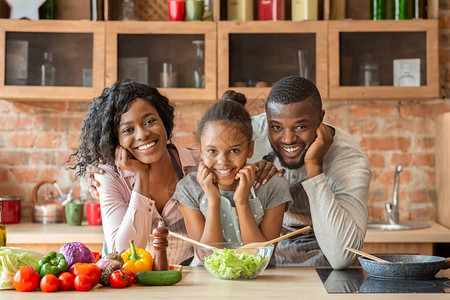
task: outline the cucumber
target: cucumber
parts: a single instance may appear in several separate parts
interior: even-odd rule
[[[172,285],[177,283],[181,281],[182,277],[182,273],[180,271],[172,270],[166,271],[141,271],[136,274],[136,279],[137,283],[144,285],[151,286],[155,286]]]

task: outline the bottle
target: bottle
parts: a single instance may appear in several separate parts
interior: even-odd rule
[[[214,0],[204,0],[204,9],[202,19],[202,21],[213,21],[213,5],[212,1]]]
[[[44,52],[44,62],[41,66],[41,86],[54,86],[56,82],[56,71],[55,67],[53,63],[53,54],[50,52]]]
[[[163,71],[160,75],[160,87],[165,88],[176,88],[177,86],[177,74],[178,73],[174,72],[173,65],[172,63],[164,62],[163,65]]]
[[[5,225],[3,225],[1,220],[2,206],[2,202],[0,202],[0,247],[2,246],[6,246],[6,229]]]
[[[381,20],[386,19],[386,0],[371,0],[370,7],[370,18],[373,20]]]
[[[373,55],[369,54],[368,53],[363,60],[360,65],[360,75],[359,73],[360,81],[360,86],[379,86],[380,84],[380,78],[379,65],[374,59]]]
[[[154,254],[153,271],[162,271],[169,270],[169,267],[167,255],[168,239],[167,240],[168,234],[168,229],[164,226],[164,222],[160,221],[157,227],[154,228],[152,233],[154,238],[153,242]]]
[[[422,18],[424,19],[426,18],[425,13],[425,4],[424,0],[414,0],[413,6],[413,18],[416,19]]]
[[[408,7],[407,0],[393,0],[392,3],[392,13],[393,19],[398,20],[402,20],[407,19],[409,18],[408,13]]]
[[[279,20],[284,20],[285,18],[285,0],[259,0],[258,7],[258,19],[261,20],[270,20],[274,21]]]
[[[192,82],[191,86],[194,88],[204,88],[205,84],[204,69],[204,41],[202,40],[195,40],[191,43],[196,46],[196,55],[193,61],[193,71]]]
[[[39,11],[39,18],[42,19],[55,19],[55,1],[57,0],[47,0],[40,6]]]
[[[104,20],[104,0],[91,0],[91,20],[94,21],[99,21]]]
[[[251,0],[228,0],[227,3],[227,12],[228,20],[235,20],[248,21],[253,20],[253,1]]]
[[[331,0],[330,3],[330,15],[329,19],[331,20],[334,20],[345,19],[346,11],[346,0]]]
[[[318,18],[318,4],[317,0],[292,0],[292,20],[296,21],[311,20],[317,20]]]

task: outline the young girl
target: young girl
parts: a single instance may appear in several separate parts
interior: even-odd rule
[[[188,234],[192,238],[203,243],[230,242],[254,242],[270,240],[279,236],[284,213],[292,203],[288,182],[282,177],[274,176],[265,184],[256,189],[252,187],[255,177],[255,165],[247,164],[247,159],[252,157],[254,144],[252,140],[252,128],[250,116],[244,107],[246,100],[244,95],[233,91],[227,91],[219,102],[215,103],[204,115],[199,125],[196,138],[200,145],[201,162],[197,173],[191,173],[179,182],[173,197],[180,202]]]

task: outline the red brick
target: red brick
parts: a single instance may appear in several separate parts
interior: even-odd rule
[[[378,125],[377,122],[372,121],[368,121],[367,118],[362,119],[356,118],[358,119],[354,119],[348,120],[348,132],[353,135],[358,134],[363,135],[372,134],[376,133],[378,129]]]
[[[195,142],[194,138],[192,135],[188,135],[186,136],[174,136],[172,139],[172,141],[184,147],[194,148],[198,148],[197,142]]]
[[[369,206],[368,209],[368,216],[369,220],[382,220],[386,218],[386,212],[384,208],[384,206],[380,207]]]
[[[389,184],[391,184],[393,188],[395,173],[395,171],[386,171],[388,172],[384,172],[380,173],[379,180],[380,183]],[[406,184],[410,182],[411,180],[411,175],[409,171],[403,171],[400,176],[400,184]]]
[[[8,173],[9,171],[5,169],[0,169],[0,182],[8,182]]]
[[[23,168],[12,168],[12,172],[18,183],[35,183],[38,181],[39,177],[40,170],[26,167],[21,167]]]
[[[67,138],[67,147],[68,149],[72,149],[74,150],[78,149],[80,141],[80,135],[78,134],[69,134]]]
[[[0,100],[0,113],[9,113],[11,111],[12,107],[12,102],[4,100]]]
[[[173,121],[175,122],[174,133],[189,133],[193,134],[197,129],[198,124],[200,121],[200,119],[196,120],[194,120],[187,118],[183,116],[182,118],[177,118]]]
[[[392,165],[394,169],[397,164],[401,164],[405,167],[410,165],[413,159],[413,155],[409,153],[404,153],[400,154],[393,154],[392,156],[391,163],[391,167]]]
[[[69,101],[67,110],[71,112],[77,112],[86,113],[90,104],[90,102],[70,102]]]
[[[1,164],[8,165],[24,165],[29,163],[29,153],[28,153],[24,151],[2,151],[4,150],[0,151],[0,166]]]
[[[76,132],[81,132],[81,126],[83,121],[83,117],[74,116],[76,117],[68,116],[64,116],[60,123],[60,125],[58,129],[59,131]]]
[[[55,131],[58,129],[60,121],[60,116],[41,115],[36,118],[36,128],[41,131]]]
[[[32,121],[29,117],[11,116],[7,115],[9,116],[3,117],[2,116],[2,120],[0,123],[0,130],[12,131],[12,130],[16,131],[20,131],[32,129],[33,127]]]
[[[413,117],[426,117],[435,116],[441,114],[445,112],[450,111],[450,106],[446,104],[442,103],[425,103],[421,105],[414,104],[408,105],[404,105],[400,106],[400,118]]]
[[[31,165],[58,165],[59,163],[57,158],[57,154],[54,150],[48,151],[37,150],[30,153],[30,161]]]
[[[385,159],[383,155],[375,154],[367,154],[369,161],[372,168],[384,168],[385,166]]]
[[[419,149],[421,148],[424,149],[434,149],[435,145],[435,138],[433,137],[426,137],[422,138],[416,139],[416,143]]]
[[[384,117],[393,116],[397,116],[397,106],[396,104],[388,103],[366,103],[361,105],[360,105],[349,108],[349,113],[354,116],[373,117],[380,116]]]
[[[446,15],[439,15],[439,28],[443,29],[444,28],[450,28],[450,17]]]
[[[369,137],[367,138],[362,138],[361,143],[362,147],[367,149],[374,150],[395,150],[408,151],[410,146],[411,142],[409,137]]]
[[[422,153],[418,153],[414,155],[413,165],[416,166],[421,166],[434,167],[435,165],[435,157],[434,153],[428,153],[430,154]]]
[[[30,199],[26,197],[27,191],[28,190],[23,188],[25,187],[22,185],[12,184],[10,183],[6,185],[0,185],[0,189],[4,195],[18,196],[22,198],[23,199]]]
[[[433,171],[425,171],[428,177],[428,182],[431,187],[435,187],[436,181],[436,177],[434,169]]]
[[[412,208],[410,209],[409,218],[412,220],[430,220],[435,219],[435,210],[431,207],[425,207],[423,208]]]
[[[57,102],[40,102],[42,101],[36,102],[29,102],[23,101],[25,102],[16,102],[14,106],[13,111],[16,113],[51,113],[55,111],[64,111],[66,106],[66,103],[61,101]]]
[[[63,171],[63,169],[61,168],[47,168],[49,169],[45,169],[41,170],[41,172],[39,180],[58,180]]]
[[[38,135],[36,134],[23,134],[18,135],[11,135],[8,140],[9,146],[10,147],[29,148],[33,147],[36,142]]]
[[[72,158],[72,159],[69,163],[68,160],[70,156],[70,155],[74,153],[74,151],[59,151],[57,154],[57,165],[64,166],[73,166],[75,163],[75,158]]]
[[[428,193],[430,192],[424,189],[418,189],[420,190],[416,190],[410,191],[408,193],[408,198],[410,203],[427,203],[429,199]]]
[[[56,148],[60,147],[61,143],[61,138],[59,135],[53,134],[40,134],[36,140],[35,147],[42,148]]]

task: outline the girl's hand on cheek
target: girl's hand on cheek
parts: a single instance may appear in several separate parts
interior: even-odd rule
[[[237,204],[241,201],[248,201],[248,198],[250,190],[254,182],[256,177],[255,172],[256,174],[256,168],[254,164],[247,164],[242,168],[240,169],[236,175],[235,180],[239,180],[236,189],[234,196],[234,199]]]
[[[133,158],[129,151],[119,145],[119,146],[116,147],[115,156],[115,162],[116,166],[129,171],[136,173],[149,170],[147,165]]]
[[[200,185],[205,193],[208,199],[208,201],[220,201],[220,194],[216,178],[213,172],[206,167],[202,161],[199,165],[197,176],[197,181]]]

